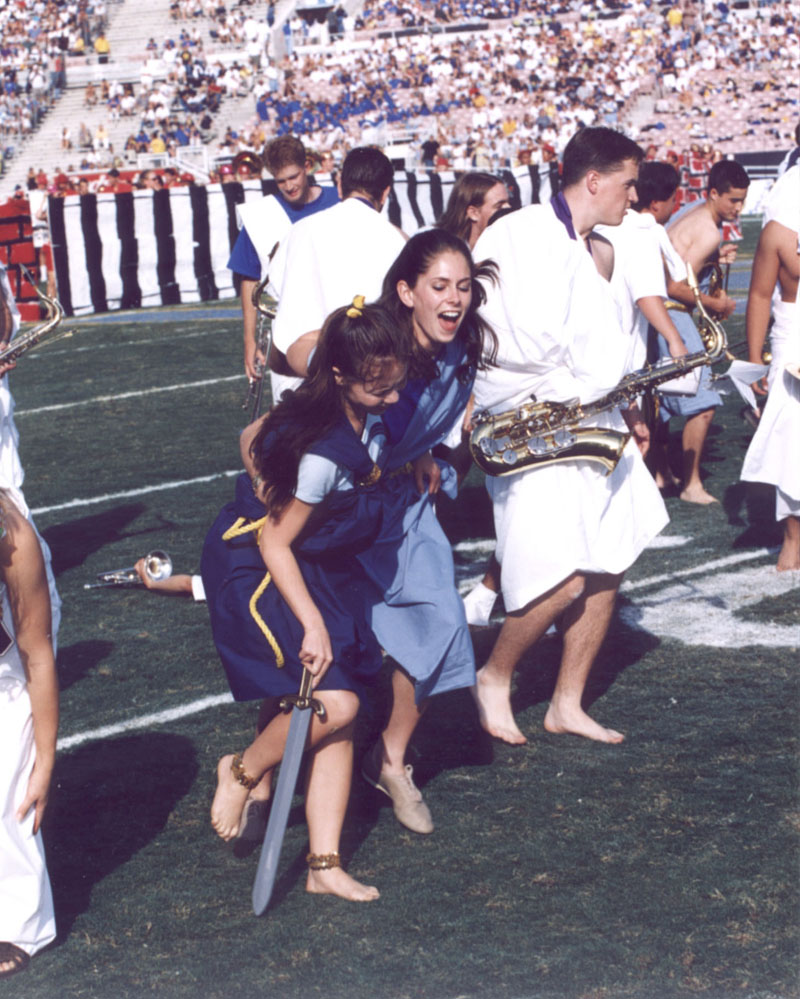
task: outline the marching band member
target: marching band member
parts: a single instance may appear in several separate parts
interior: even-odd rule
[[[241,227],[227,266],[242,278],[240,292],[244,332],[244,363],[246,373],[251,380],[256,378],[256,343],[257,311],[252,299],[254,290],[269,270],[273,293],[278,296],[280,280],[269,263],[274,247],[284,239],[295,222],[334,205],[339,199],[335,188],[312,184],[312,168],[303,144],[297,137],[287,135],[273,140],[264,146],[263,159],[278,188],[278,195],[270,195],[237,206],[237,218]],[[262,356],[259,361],[263,366],[264,360]]]
[[[721,288],[716,296],[707,295],[712,265],[730,266],[736,258],[736,244],[722,244],[722,224],[737,219],[744,205],[749,179],[743,167],[731,159],[714,163],[709,174],[706,200],[693,205],[676,216],[667,227],[669,238],[682,260],[692,266],[704,293],[702,300],[704,307],[724,319],[734,313],[735,301]],[[687,417],[682,432],[682,475],[680,481],[680,499],[705,506],[718,501],[704,487],[700,473],[703,448],[713,417],[714,409],[721,404],[721,397],[711,386],[711,373],[705,367],[701,370],[699,390],[689,397],[663,395],[660,413],[665,422],[672,416]],[[669,280],[668,295],[682,307],[682,311],[673,311],[673,320],[689,352],[702,351],[703,344],[691,313],[695,302],[693,293],[686,281]],[[677,485],[661,449],[660,434],[654,444],[654,460],[663,473],[657,480],[663,486]],[[669,346],[661,336],[658,341],[660,357],[668,356]]]
[[[783,522],[784,539],[777,563],[778,571],[800,570],[800,377],[800,309],[797,302],[798,282],[800,275],[800,165],[794,165],[782,176],[771,192],[765,215],[765,222],[756,251],[750,285],[746,316],[749,361],[760,364],[771,311],[775,321],[770,331],[771,362],[768,377],[769,393],[765,407],[746,455],[741,476],[742,480],[771,483],[776,486],[776,519]],[[787,369],[787,364],[795,364],[794,376]],[[754,389],[763,393],[763,388],[755,384]]]
[[[277,314],[273,323],[273,350],[270,360],[274,370],[286,375],[305,376],[309,357],[325,317],[343,300],[362,293],[368,302],[379,297],[384,275],[404,245],[406,237],[381,214],[392,185],[393,170],[391,162],[381,151],[370,147],[357,147],[348,153],[343,163],[339,183],[342,202],[332,208],[300,223],[293,228],[280,253],[283,277]]]
[[[615,469],[607,476],[595,464],[584,461],[560,463],[486,480],[493,503],[504,599],[507,616],[489,660],[478,673],[476,695],[482,726],[492,735],[516,745],[527,741],[514,720],[510,702],[511,679],[518,661],[560,615],[564,645],[557,683],[544,723],[548,732],[569,732],[604,742],[620,742],[625,736],[594,721],[583,709],[582,698],[589,673],[610,624],[617,591],[625,571],[668,520],[664,504],[635,444],[647,444],[647,428],[634,407],[623,414],[614,410],[592,422],[621,430],[627,423],[633,435]],[[476,408],[500,413],[536,396],[539,401],[593,400],[613,388],[625,374],[630,338],[621,331],[609,282],[613,269],[613,249],[592,231],[597,224],[618,225],[633,198],[642,150],[630,140],[609,128],[584,128],[571,139],[564,152],[563,189],[548,205],[528,207],[499,219],[485,231],[474,248],[477,259],[494,259],[500,271],[498,287],[486,286],[488,302],[482,313],[498,336],[497,366],[479,372],[475,385]]]
[[[411,738],[431,695],[475,684],[474,654],[462,601],[456,588],[452,549],[435,514],[434,495],[441,486],[453,496],[457,478],[452,467],[433,458],[431,450],[447,439],[455,425],[459,442],[463,415],[484,349],[489,360],[493,353],[493,337],[477,311],[484,295],[477,276],[488,272],[475,267],[465,241],[442,229],[434,228],[413,235],[387,273],[380,302],[414,341],[408,383],[400,392],[400,401],[385,414],[390,450],[386,468],[392,475],[388,486],[405,507],[399,553],[390,559],[376,548],[370,569],[377,588],[370,622],[384,650],[400,665],[392,672],[392,708],[382,735],[363,761],[362,774],[373,785],[391,798],[396,819],[413,831],[424,834],[433,832],[433,820],[404,758]],[[415,463],[414,474],[402,470],[410,463]]]
[[[410,341],[382,308],[364,305],[360,295],[349,308],[338,309],[326,320],[306,380],[259,422],[251,453],[257,473],[252,483],[244,473],[237,484],[237,500],[223,509],[207,536],[201,566],[215,642],[237,701],[297,693],[304,667],[314,675],[317,693],[327,715],[311,721],[306,802],[310,847],[307,891],[329,893],[355,901],[372,901],[379,892],[344,873],[339,860],[339,840],[351,784],[353,725],[362,693],[382,668],[382,652],[368,625],[369,583],[358,558],[381,540],[382,532],[395,521],[386,511],[382,467],[383,426],[376,418],[398,399],[398,388],[405,380]],[[281,761],[290,718],[281,713],[272,719],[242,754],[223,756],[218,765],[218,784],[211,811],[213,829],[226,841],[237,837],[249,796]]]
[[[55,939],[55,918],[40,829],[54,767],[58,721],[58,687],[52,638],[53,620],[45,563],[36,531],[16,506],[10,490],[0,491],[0,586],[2,590],[2,622],[0,636],[0,796],[0,979],[26,969],[31,956]]]

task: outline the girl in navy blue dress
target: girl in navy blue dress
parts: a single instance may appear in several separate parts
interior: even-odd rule
[[[352,774],[352,730],[361,691],[381,669],[381,651],[367,621],[368,583],[357,558],[378,540],[384,527],[381,475],[383,425],[377,417],[398,399],[398,389],[405,380],[410,341],[384,310],[358,300],[327,319],[305,381],[263,419],[251,449],[258,475],[239,478],[235,502],[224,508],[206,539],[201,568],[216,643],[235,698],[245,700],[297,692],[304,666],[313,674],[317,695],[326,708],[326,718],[312,717],[308,746],[312,756],[308,769],[306,804],[310,846],[307,890],[364,902],[379,897],[376,889],[352,879],[340,866],[338,848]],[[212,826],[225,841],[236,837],[250,790],[281,761],[290,716],[278,714],[242,753],[223,756],[218,765],[218,784],[211,811]]]

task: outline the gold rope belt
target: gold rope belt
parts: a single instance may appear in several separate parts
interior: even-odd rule
[[[282,668],[286,662],[279,644],[261,616],[258,612],[256,604],[271,582],[271,574],[268,570],[250,599],[249,608],[251,615],[268,642],[275,656],[277,668]],[[237,518],[234,524],[223,533],[222,540],[228,541],[252,532],[256,532],[256,540],[258,544],[262,527],[266,522],[266,516],[254,521],[241,517]]]

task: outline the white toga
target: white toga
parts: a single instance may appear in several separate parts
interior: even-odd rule
[[[609,283],[600,276],[582,241],[571,240],[549,205],[528,207],[498,220],[483,233],[474,250],[475,260],[494,259],[500,268],[499,286],[487,285],[488,300],[483,313],[499,338],[497,366],[478,374],[475,385],[476,410],[487,409],[496,413],[518,405],[534,394],[539,401],[594,400],[614,387],[626,371],[631,336],[622,332]],[[577,571],[611,573],[624,572],[669,520],[661,496],[634,443],[630,441],[614,471],[606,477],[603,467],[587,461],[565,462],[501,478],[487,477],[487,487],[493,501],[505,609],[518,610]],[[627,429],[618,409],[589,420],[590,425]]]

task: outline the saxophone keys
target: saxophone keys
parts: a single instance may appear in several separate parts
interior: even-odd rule
[[[509,449],[504,451],[502,455],[502,461],[507,465],[511,466],[517,464],[518,460],[518,457],[516,453],[513,449]]]
[[[553,435],[553,439],[556,449],[559,450],[573,445],[576,441],[575,435],[571,432],[565,429],[559,429]]]
[[[526,446],[529,452],[535,456],[542,456],[547,454],[549,450],[546,440],[540,436],[534,436],[528,439]]]

